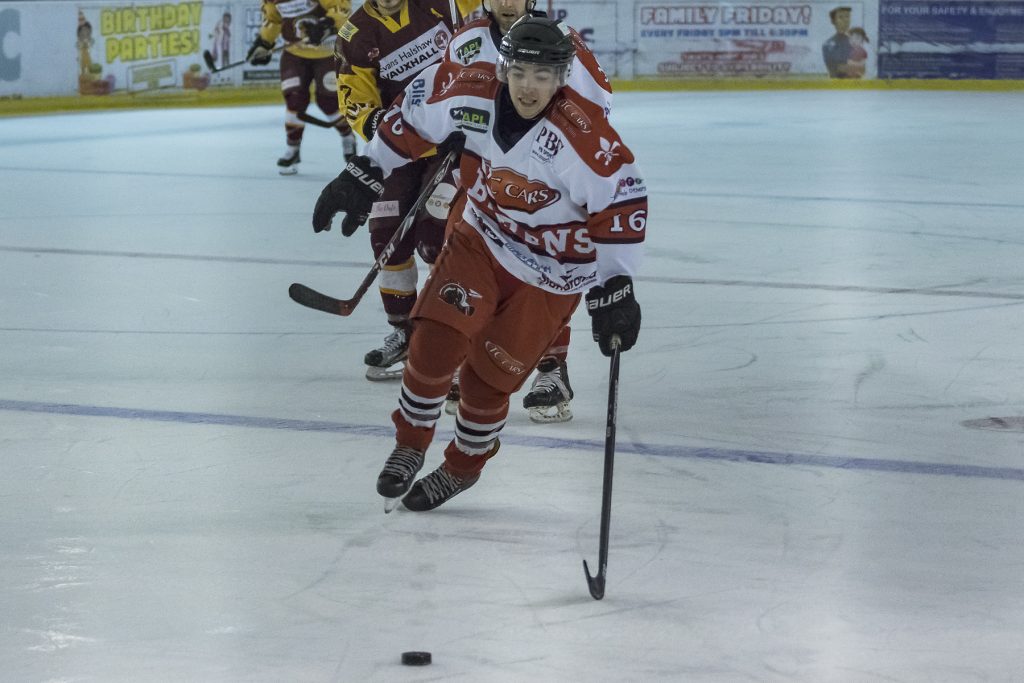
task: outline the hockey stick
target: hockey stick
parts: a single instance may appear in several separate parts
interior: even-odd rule
[[[239,66],[249,63],[248,59],[245,59],[225,65],[217,68],[214,56],[209,50],[205,50],[202,56],[206,65],[212,73],[217,73]],[[294,45],[296,43],[284,43],[271,49],[270,52],[275,53],[287,47]]]
[[[304,112],[298,112],[296,115],[298,119],[306,123],[320,127],[327,128],[335,128],[340,119],[334,122],[326,121],[312,116]]]
[[[321,293],[301,283],[293,283],[289,289],[289,295],[292,300],[304,306],[325,312],[342,316],[350,315],[368,290],[379,272],[393,254],[402,240],[409,232],[418,213],[448,172],[459,153],[459,149],[451,149],[446,154],[436,171],[404,218],[395,233],[386,245],[351,298],[344,300],[340,300]]]
[[[601,519],[600,528],[599,564],[597,576],[591,576],[586,560],[582,561],[590,593],[596,601],[604,597],[605,589],[611,510],[612,482],[614,467],[614,459],[616,428],[620,348],[620,340],[617,335],[612,338],[611,345],[613,350],[610,363],[609,382],[609,392],[607,413]]]
[[[248,60],[243,60],[229,64],[219,68],[216,66],[214,56],[208,49],[203,52],[203,59],[211,73],[218,73],[225,70],[248,63]],[[326,121],[312,116],[304,112],[301,112],[296,115],[299,120],[319,127],[330,128],[336,127],[336,122]],[[270,52],[275,52],[295,44],[296,43],[287,43],[274,47]]]

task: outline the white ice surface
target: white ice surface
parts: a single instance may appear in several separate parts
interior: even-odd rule
[[[569,355],[576,419],[563,425],[533,425],[515,398],[502,449],[475,488],[433,513],[384,515],[373,481],[393,443],[390,420],[398,385],[366,383],[360,357],[388,331],[374,293],[347,320],[300,308],[285,293],[293,280],[347,297],[370,264],[367,235],[313,234],[308,217],[321,187],[340,170],[340,144],[331,132],[309,128],[299,176],[280,178],[273,163],[284,146],[281,107],[126,112],[0,119],[0,678],[4,681],[1024,681],[1024,137],[1022,93],[864,92],[620,93],[613,119],[643,167],[651,193],[647,262],[636,286],[645,321],[638,346],[624,355],[607,596],[594,602],[587,591],[580,560],[597,561],[607,370],[580,311]],[[399,653],[416,649],[434,653],[427,668],[401,667]],[[1003,417],[1005,429],[967,428],[964,421]]]

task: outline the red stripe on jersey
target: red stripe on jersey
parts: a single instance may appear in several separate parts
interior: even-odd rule
[[[647,216],[648,203],[646,197],[615,203],[604,210],[592,215],[588,218],[588,226],[591,240],[596,243],[636,243],[644,241]]]

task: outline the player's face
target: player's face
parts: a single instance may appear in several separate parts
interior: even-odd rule
[[[527,119],[535,118],[545,109],[559,88],[559,76],[555,67],[530,64],[514,63],[507,69],[507,79],[510,96],[514,107],[519,115]]]
[[[499,30],[502,35],[506,34],[515,22],[527,13],[528,0],[490,0],[490,4],[491,10],[497,22]]]
[[[383,14],[390,15],[399,12],[408,0],[374,0],[377,9]]]

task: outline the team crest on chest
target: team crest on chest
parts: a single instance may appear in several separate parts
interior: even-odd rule
[[[488,189],[499,206],[532,214],[558,201],[561,197],[561,193],[541,181],[531,180],[510,168],[491,168],[487,181]]]

